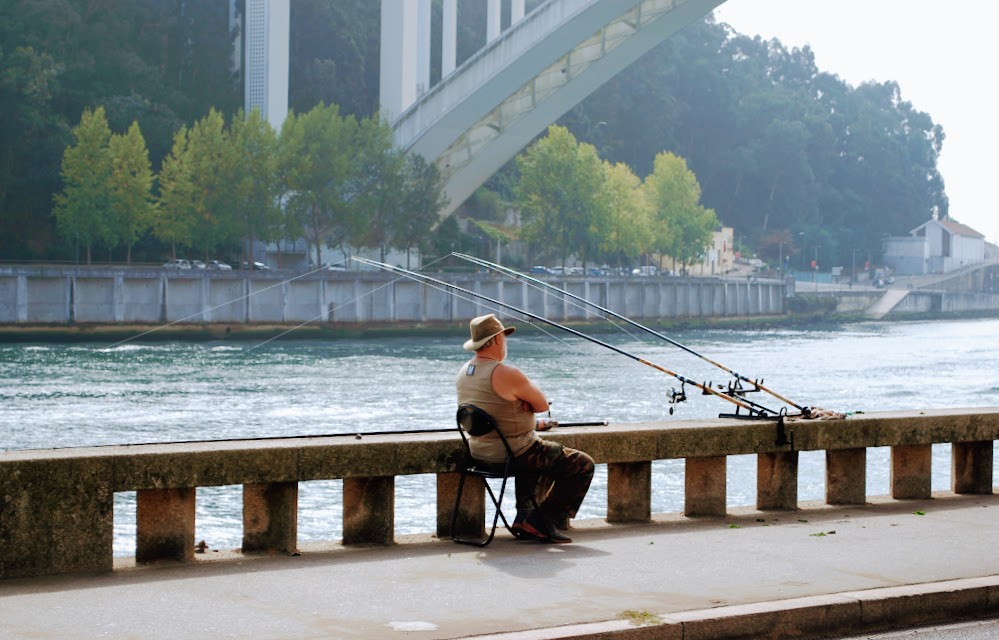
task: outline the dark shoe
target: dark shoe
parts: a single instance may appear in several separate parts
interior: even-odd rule
[[[539,511],[535,511],[529,515],[524,524],[541,533],[546,538],[545,541],[553,543],[572,543],[572,538],[559,531],[548,517]]]
[[[517,515],[511,527],[518,539],[523,539],[532,540],[540,542],[550,542],[548,536],[536,527],[532,522],[533,511],[518,511]]]

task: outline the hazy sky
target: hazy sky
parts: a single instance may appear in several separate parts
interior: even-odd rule
[[[996,98],[996,32],[999,27],[999,2],[964,0],[729,0],[715,10],[716,19],[749,36],[776,37],[787,47],[811,46],[819,69],[836,74],[853,86],[869,80],[898,82],[903,97],[943,127],[946,136],[938,164],[949,197],[951,217],[985,234],[989,242],[999,242],[999,199],[995,157],[999,152],[999,102]]]

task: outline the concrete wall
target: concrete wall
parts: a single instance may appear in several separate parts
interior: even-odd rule
[[[437,474],[436,535],[447,538],[456,501],[457,465],[463,458],[461,441],[452,428],[438,433],[328,436],[0,452],[0,579],[88,571],[112,570],[113,492],[137,491],[137,561],[194,560],[195,496],[197,487],[243,485],[244,515],[243,551],[293,552],[296,548],[298,482],[343,478],[344,544],[393,544],[394,478],[400,475]],[[970,494],[993,493],[993,441],[999,438],[999,407],[857,414],[838,420],[741,420],[723,419],[613,425],[600,428],[564,427],[544,437],[589,453],[598,464],[608,464],[607,511],[610,523],[651,520],[652,460],[685,459],[685,514],[722,517],[726,510],[725,458],[730,455],[757,454],[757,509],[797,510],[798,451],[826,451],[826,503],[863,505],[866,501],[866,447],[891,447],[891,496],[898,499],[931,497],[931,444],[953,443],[952,492]],[[462,535],[481,535],[485,515],[482,484],[470,484],[459,507]],[[428,530],[436,524],[428,517]]]
[[[496,311],[489,303],[378,272],[324,272],[306,275],[284,272],[167,272],[160,269],[0,268],[0,324],[264,323],[287,324],[311,322],[353,323],[388,322],[420,323],[460,321],[482,313]],[[551,278],[553,285],[627,316],[646,319],[770,315],[785,313],[786,284],[780,281],[707,278],[635,277]],[[441,276],[457,286],[558,321],[594,319],[594,314],[570,299],[548,295],[524,283],[477,274]]]
[[[912,290],[891,310],[890,315],[896,315],[934,313],[960,313],[999,312],[999,294],[920,290]],[[851,290],[845,291],[819,292],[815,294],[803,290],[802,295],[815,295],[836,297],[838,301],[835,311],[842,314],[863,314],[883,297],[886,290]]]

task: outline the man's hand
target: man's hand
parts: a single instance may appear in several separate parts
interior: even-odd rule
[[[536,420],[536,431],[545,431],[549,430],[558,426],[558,421],[550,418],[541,418]]]

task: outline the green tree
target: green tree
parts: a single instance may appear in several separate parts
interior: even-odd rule
[[[336,246],[348,239],[352,220],[352,205],[359,194],[358,187],[364,182],[356,176],[358,168],[354,161],[354,150],[358,143],[358,122],[353,116],[341,117],[337,105],[319,105],[303,115],[289,114],[281,132],[281,173],[284,178],[286,208],[297,218],[307,240],[315,251],[315,265],[321,264],[321,245]]]
[[[254,262],[253,249],[254,241],[258,239],[267,240],[277,240],[283,230],[295,233],[298,229],[282,230],[282,213],[279,206],[278,153],[278,141],[277,134],[256,108],[245,119],[241,112],[233,119],[228,138],[231,145],[233,162],[230,172],[230,206],[226,210],[232,217],[233,229],[229,237],[241,236],[244,243],[244,259]]]
[[[431,233],[434,226],[440,219],[440,210],[448,204],[448,198],[443,189],[444,181],[436,165],[428,162],[419,154],[411,154],[406,157],[403,167],[404,199],[392,226],[393,246],[407,252],[407,268],[409,268],[410,253],[414,248],[424,252],[431,249]]]
[[[628,260],[637,257],[651,249],[650,212],[645,192],[642,188],[642,182],[626,164],[620,163],[613,164],[605,161],[603,165],[605,176],[606,192],[609,200],[607,212],[598,226],[598,233],[600,254],[607,262],[621,266]]]
[[[585,263],[597,254],[599,243],[595,230],[607,207],[603,167],[594,147],[587,144],[580,145],[566,128],[552,125],[546,135],[516,159],[520,177],[516,190],[516,197],[523,221],[522,238],[533,245],[540,252],[562,260],[574,254]]]
[[[63,155],[61,175],[63,182],[63,190],[55,196],[54,213],[58,230],[67,239],[74,240],[85,248],[87,265],[91,263],[91,250],[96,245],[109,246],[113,237],[109,212],[112,198],[111,189],[112,160],[109,145],[112,135],[101,107],[93,111],[84,110],[79,125],[73,128],[74,145],[66,149]]]
[[[158,207],[154,215],[152,227],[154,236],[171,247],[171,258],[177,258],[177,246],[192,246],[193,238],[196,192],[191,165],[187,160],[188,132],[186,128],[182,128],[175,133],[173,147],[170,154],[165,158],[158,177],[159,187]]]
[[[205,259],[209,258],[213,251],[227,243],[239,240],[241,230],[237,221],[237,203],[233,197],[232,188],[236,180],[236,170],[237,162],[235,149],[221,113],[212,109],[209,114],[195,123],[188,132],[184,161],[188,164],[189,178],[193,185],[193,207],[192,248],[196,248]]]
[[[406,196],[405,155],[394,147],[392,130],[388,124],[379,118],[363,118],[357,122],[356,141],[352,161],[354,172],[350,179],[349,197],[346,229],[351,242],[359,246],[378,248],[384,261],[386,250],[395,244],[395,228],[399,219],[406,215]]]
[[[718,227],[718,220],[713,210],[707,209],[699,204],[701,191],[695,175],[688,168],[685,160],[669,152],[662,152],[656,156],[652,173],[645,179],[644,186],[652,213],[652,247],[654,251],[672,258],[685,267],[702,255],[711,242],[711,233]]]
[[[17,21],[7,13],[9,9],[0,9],[0,255],[9,258],[24,258],[35,257],[51,250],[54,222],[47,214],[55,193],[62,188],[59,175],[61,155],[72,139],[67,119],[58,112],[54,103],[59,90],[62,68],[52,56],[29,47],[10,46],[16,38]],[[70,249],[75,245],[75,234],[68,238]]]
[[[111,167],[109,182],[110,191],[109,210],[110,224],[118,240],[126,245],[126,262],[131,263],[133,246],[149,229],[152,223],[155,206],[152,194],[153,176],[146,146],[137,122],[133,122],[125,135],[112,135],[109,144]]]

